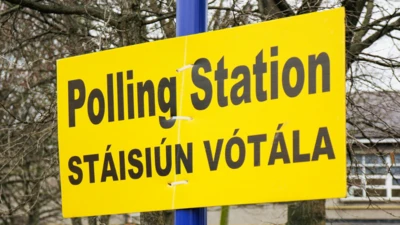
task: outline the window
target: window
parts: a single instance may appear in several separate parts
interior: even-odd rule
[[[348,159],[347,158],[348,181],[348,191],[346,199],[342,199],[346,201],[400,201],[400,154],[387,154],[383,155],[373,154],[360,154],[353,157],[352,160]]]

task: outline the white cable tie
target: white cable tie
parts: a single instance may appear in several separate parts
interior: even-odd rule
[[[181,72],[187,69],[189,69],[193,67],[195,65],[192,64],[188,64],[190,65],[186,65],[181,68],[180,68],[176,70],[177,72]]]
[[[193,118],[189,116],[173,116],[169,119],[172,120],[192,120]]]
[[[184,180],[180,181],[175,181],[167,184],[170,186],[175,186],[184,184],[188,184],[188,180]]]

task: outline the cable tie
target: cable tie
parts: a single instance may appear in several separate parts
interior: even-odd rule
[[[173,186],[181,185],[184,184],[188,184],[188,180],[184,180],[180,181],[175,181],[167,184],[172,187]]]
[[[173,116],[169,119],[172,120],[193,120],[193,118],[189,116]]]
[[[187,69],[189,69],[193,67],[195,65],[192,64],[188,64],[190,65],[186,65],[176,70],[177,72],[181,72]]]

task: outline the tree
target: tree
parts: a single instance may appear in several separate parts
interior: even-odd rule
[[[1,0],[0,5],[0,192],[2,205],[0,203],[1,224],[36,224],[61,218],[60,209],[60,191],[58,175],[56,91],[56,59],[113,48],[167,38],[175,37],[175,18],[176,4],[171,0],[73,0]],[[372,138],[371,134],[363,131],[370,129],[378,130],[390,137],[399,137],[399,129],[379,113],[371,120],[371,109],[375,103],[364,104],[360,102],[358,96],[366,90],[380,93],[393,99],[398,99],[399,91],[392,85],[400,81],[394,74],[399,66],[397,42],[399,41],[400,7],[393,1],[353,0],[291,0],[214,0],[209,2],[210,19],[209,31],[314,12],[334,7],[343,6],[346,10],[346,48],[348,93],[347,98],[348,109],[352,116],[347,119],[348,126],[356,130],[366,138]],[[292,205],[289,221],[305,219],[305,224],[320,224],[324,217],[320,212],[317,217],[304,216],[305,212],[297,213],[300,205],[305,211],[312,212],[319,208],[321,213],[324,207],[319,207],[323,201],[301,202]],[[374,48],[384,41],[389,48],[397,49],[395,52],[375,52]],[[155,216],[165,217],[169,212],[165,214],[154,213]],[[384,108],[386,112],[397,110],[392,108]],[[153,214],[144,214],[143,220],[148,217]],[[349,148],[349,156],[355,153]],[[78,225],[80,220],[74,219]]]

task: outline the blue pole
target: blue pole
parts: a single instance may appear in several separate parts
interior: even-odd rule
[[[176,31],[176,36],[182,36],[199,33],[207,31],[207,11],[208,9],[207,0],[177,0]],[[175,225],[207,225],[207,208],[195,208],[191,209],[184,209],[175,211]]]
[[[207,31],[207,11],[208,9],[207,0],[177,0],[177,9],[176,24],[177,22],[176,35],[179,36],[183,36]]]

